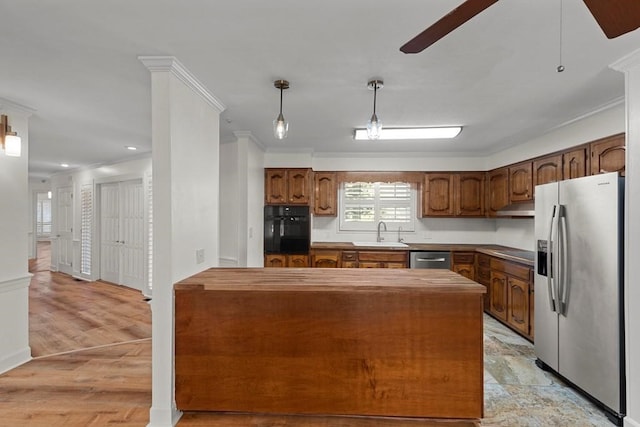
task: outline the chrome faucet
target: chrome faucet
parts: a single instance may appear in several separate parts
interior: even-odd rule
[[[381,237],[381,225],[384,226],[384,231],[387,231],[387,228],[386,223],[382,222],[384,221],[379,221],[379,222],[377,226],[377,242],[380,242],[385,238]]]

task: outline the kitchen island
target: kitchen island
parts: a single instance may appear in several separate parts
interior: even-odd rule
[[[251,413],[404,417],[477,420],[483,415],[483,371],[482,286],[448,270],[389,270],[297,268],[285,269],[210,269],[175,284],[175,339],[176,399],[178,409],[185,411],[247,412]]]

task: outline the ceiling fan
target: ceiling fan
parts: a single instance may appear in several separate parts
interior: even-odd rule
[[[640,1],[636,0],[583,0],[585,4],[607,37],[611,39],[636,29],[640,26]],[[399,49],[405,53],[419,53],[498,1],[499,0],[467,0],[404,45]]]

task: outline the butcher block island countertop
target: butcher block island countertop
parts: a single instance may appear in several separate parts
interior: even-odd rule
[[[179,410],[267,414],[327,415],[437,419],[479,420],[483,413],[483,377],[482,286],[451,271],[418,269],[392,270],[296,268],[285,269],[210,269],[175,284],[175,337],[176,401]]]

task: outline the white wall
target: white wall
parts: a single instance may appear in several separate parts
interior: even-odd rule
[[[263,182],[264,172],[264,152],[260,143],[248,132],[235,132],[236,141],[229,143],[221,144],[220,185],[221,190],[220,197],[221,204],[220,221],[220,267],[263,267],[263,210],[264,188]]]
[[[256,141],[251,141],[247,147],[248,162],[247,163],[247,179],[246,183],[247,187],[247,225],[246,244],[247,248],[246,257],[246,267],[262,267],[264,262],[263,259],[263,227],[264,221],[263,217],[264,195],[264,151]]]
[[[29,149],[28,118],[30,114],[26,110],[15,108],[13,104],[0,99],[0,114],[7,114],[10,127],[22,138],[22,157],[10,157],[0,154],[0,301],[0,374],[31,359],[31,354],[28,338],[28,288],[30,281],[28,270],[29,246],[29,217],[28,165]]]
[[[221,208],[220,215],[220,256],[219,265],[222,267],[235,267],[240,266],[239,243],[239,228],[244,226],[238,219],[238,214],[241,208],[241,197],[243,197],[242,191],[240,185],[238,164],[240,160],[238,157],[238,142],[220,144],[220,204]]]

